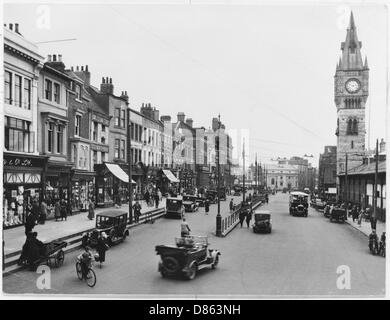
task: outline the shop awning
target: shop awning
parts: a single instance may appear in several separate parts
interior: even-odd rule
[[[118,165],[117,164],[105,163],[106,166],[109,171],[115,176],[122,181],[126,183],[130,182],[129,181],[129,178],[125,171]],[[136,184],[137,183],[133,180],[132,179],[132,184]]]
[[[179,181],[175,176],[170,170],[163,170],[164,175],[172,182],[175,183],[179,183]]]

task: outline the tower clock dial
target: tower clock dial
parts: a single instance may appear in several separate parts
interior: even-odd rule
[[[360,89],[360,82],[356,79],[349,79],[346,83],[346,88],[349,93],[355,93],[359,91]]]

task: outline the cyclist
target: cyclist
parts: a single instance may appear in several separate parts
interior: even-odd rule
[[[85,248],[85,252],[84,252],[78,256],[79,259],[81,267],[81,272],[82,270],[83,277],[86,277],[88,273],[88,269],[90,268],[92,264],[92,260],[93,256],[91,252],[89,247],[88,246]]]

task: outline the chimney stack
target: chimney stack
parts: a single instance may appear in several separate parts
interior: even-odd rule
[[[212,129],[213,131],[217,131],[219,127],[219,122],[218,118],[213,118],[212,121]]]
[[[51,54],[53,55],[48,55],[48,61],[45,63],[51,67],[61,72],[65,72],[65,65],[62,61],[62,55],[60,54]],[[58,60],[57,58],[58,55]]]
[[[19,34],[20,34],[19,29],[19,24],[17,23],[15,23],[15,32]]]
[[[11,22],[9,25],[9,28],[12,32],[13,30],[13,24]]]
[[[56,62],[57,60],[57,56],[55,53],[53,56],[53,62]]]
[[[52,56],[50,55],[49,54],[47,59],[49,63],[50,62],[52,61]]]
[[[164,116],[161,116],[160,120],[163,122],[171,122],[171,116],[167,115],[162,115]]]
[[[107,78],[103,79],[105,78],[102,78],[102,82],[100,88],[101,93],[106,94],[113,94],[114,92],[114,87],[112,83],[112,78],[105,77]],[[110,78],[110,82],[109,80]]]

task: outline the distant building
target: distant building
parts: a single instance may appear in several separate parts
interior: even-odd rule
[[[285,188],[289,190],[299,187],[298,181],[299,175],[299,169],[296,165],[282,164],[278,164],[276,165],[272,164],[266,166],[267,187],[273,190],[281,190]]]
[[[324,153],[320,154],[319,160],[318,175],[318,192],[323,196],[332,194],[336,196],[336,189],[337,167],[337,146],[325,146]]]

